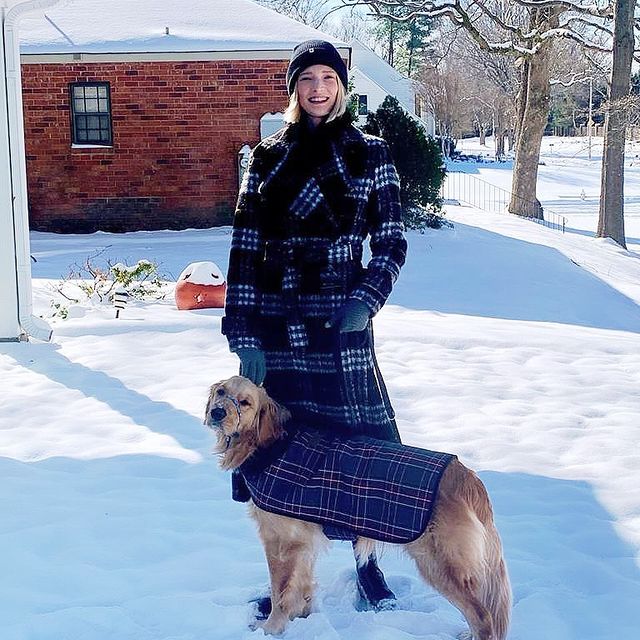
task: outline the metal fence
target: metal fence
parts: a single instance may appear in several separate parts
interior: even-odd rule
[[[440,192],[441,197],[446,201],[460,202],[488,212],[504,214],[509,213],[508,208],[512,198],[512,194],[506,190],[491,184],[473,175],[460,171],[454,171],[448,170]],[[565,231],[567,218],[547,209],[542,209],[539,203],[520,199],[518,210],[525,212],[521,217],[554,229]]]

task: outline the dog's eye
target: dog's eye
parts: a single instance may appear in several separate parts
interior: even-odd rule
[[[224,396],[225,394],[225,390],[223,388],[219,388],[218,390],[217,388],[216,394],[219,396]]]
[[[239,401],[239,404],[243,406],[250,406],[250,401],[246,399],[244,399]]]

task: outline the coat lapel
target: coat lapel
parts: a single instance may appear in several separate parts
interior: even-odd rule
[[[343,129],[340,135],[331,141],[331,153],[327,161],[319,166],[316,174],[320,190],[323,195],[328,210],[332,212],[335,229],[338,234],[350,233],[359,215],[359,204],[357,196],[360,191],[359,187],[365,175],[367,166],[368,147],[361,134],[349,125]]]
[[[350,231],[358,214],[358,195],[367,170],[367,146],[362,134],[352,127],[336,124],[336,128],[328,128],[325,137],[313,144],[301,138],[299,125],[291,125],[263,151],[267,173],[258,190],[269,210],[270,236],[282,237],[282,233],[293,228],[303,235],[323,235],[334,237]]]

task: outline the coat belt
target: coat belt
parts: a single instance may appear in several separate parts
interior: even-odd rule
[[[355,244],[347,242],[325,241],[294,242],[290,240],[270,240],[265,243],[263,261],[282,265],[282,292],[287,318],[287,330],[290,346],[294,349],[305,349],[308,345],[307,330],[298,307],[303,269],[308,266],[324,271],[331,270],[331,265],[360,262],[362,257],[362,244]],[[327,275],[327,282],[324,288],[328,292],[340,284],[332,279],[339,276],[333,272]]]
[[[287,265],[295,265],[316,264],[321,265],[345,263],[362,260],[362,245],[346,242],[329,242],[320,244],[314,243],[304,244],[288,241],[270,240],[265,243],[263,262],[272,261]]]

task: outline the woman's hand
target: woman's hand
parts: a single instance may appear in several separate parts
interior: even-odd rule
[[[261,385],[265,379],[266,373],[266,364],[264,352],[260,349],[254,348],[239,348],[236,353],[240,359],[240,375],[247,378],[257,385]]]
[[[326,328],[336,327],[340,333],[344,333],[364,330],[367,326],[370,318],[370,311],[366,304],[356,299],[348,299],[342,307],[334,314],[332,318],[325,323]]]

